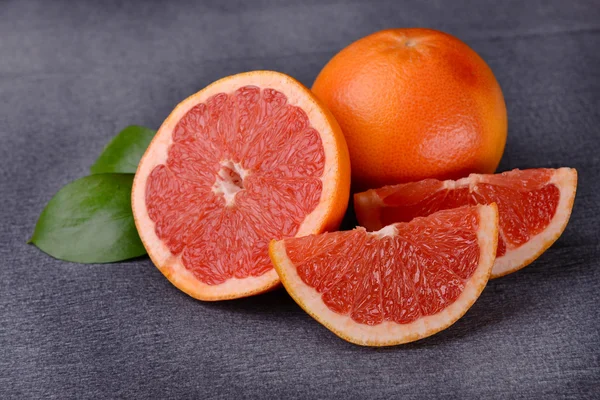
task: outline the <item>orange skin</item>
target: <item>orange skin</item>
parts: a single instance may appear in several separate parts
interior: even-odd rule
[[[507,115],[502,91],[491,70],[482,58],[464,43],[452,36],[435,30],[416,29],[393,29],[376,32],[349,45],[332,58],[316,78],[312,90],[330,109],[342,128],[350,151],[353,191],[428,178],[456,179],[471,173],[494,173],[504,152],[507,132]]]

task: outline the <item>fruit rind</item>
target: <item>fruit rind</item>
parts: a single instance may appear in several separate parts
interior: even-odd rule
[[[348,202],[350,186],[350,165],[348,151],[342,132],[334,117],[310,91],[300,83],[287,75],[272,71],[252,71],[223,78],[213,83],[179,103],[162,124],[141,160],[137,170],[132,189],[132,206],[135,223],[141,239],[154,265],[178,288],[196,299],[212,301],[239,298],[267,291],[279,285],[279,279],[274,269],[258,277],[239,279],[233,278],[222,284],[213,286],[202,283],[182,265],[179,257],[173,256],[167,247],[156,234],[154,223],[149,217],[145,199],[147,179],[155,166],[166,163],[170,144],[173,143],[172,133],[179,120],[193,107],[218,93],[231,92],[243,86],[250,85],[278,90],[285,94],[289,104],[302,108],[309,118],[310,123],[320,134],[325,154],[325,170],[322,177],[323,187],[319,204],[305,219],[298,230],[297,235],[303,235],[336,229],[344,216]]]
[[[269,253],[278,274],[284,286],[290,295],[307,313],[342,339],[355,344],[365,346],[389,346],[407,343],[430,336],[448,327],[462,317],[478,298],[486,285],[494,262],[497,244],[498,220],[498,210],[495,204],[477,206],[479,217],[478,241],[480,248],[479,264],[474,273],[465,284],[465,288],[456,301],[439,313],[429,316],[423,317],[416,321],[408,324],[399,324],[387,321],[373,326],[355,322],[347,315],[338,314],[327,307],[318,292],[304,283],[298,274],[296,268],[287,255],[285,241],[270,241]]]

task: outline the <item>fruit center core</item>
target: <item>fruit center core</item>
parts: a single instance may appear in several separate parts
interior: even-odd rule
[[[223,195],[227,206],[233,206],[235,196],[239,191],[244,190],[244,179],[249,173],[241,167],[240,164],[228,160],[221,162],[221,168],[220,168],[213,186],[213,192]]]

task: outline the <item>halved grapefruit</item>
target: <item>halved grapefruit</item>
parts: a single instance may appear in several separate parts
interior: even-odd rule
[[[290,295],[301,307],[318,321],[343,339],[360,345],[383,346],[405,343],[427,337],[448,327],[460,318],[478,298],[487,283],[495,257],[498,233],[498,215],[496,205],[492,204],[441,211],[427,217],[417,218],[407,223],[392,224],[376,232],[368,233],[363,227],[348,231],[271,241],[269,253],[281,280]]]
[[[491,277],[496,278],[521,269],[535,260],[560,237],[568,222],[573,205],[577,183],[577,171],[571,168],[539,169],[517,170],[491,175],[472,174],[465,178],[456,181],[428,179],[417,182],[394,185],[355,194],[354,205],[359,223],[369,230],[377,230],[384,226],[394,222],[409,221],[415,217],[428,215],[439,210],[474,204],[488,204],[495,202],[498,206],[500,218],[497,257]]]
[[[132,205],[135,222],[141,238],[154,264],[177,288],[198,299],[218,300],[242,297],[267,291],[280,281],[269,260],[268,244],[271,239],[311,234],[337,228],[346,210],[349,194],[350,176],[348,152],[341,130],[333,117],[305,87],[287,75],[269,71],[255,71],[232,76],[219,80],[180,103],[163,123],[139,164],[132,190]]]

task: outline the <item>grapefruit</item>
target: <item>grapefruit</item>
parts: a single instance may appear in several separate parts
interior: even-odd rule
[[[408,221],[419,216],[425,216],[440,210],[467,205],[497,203],[500,217],[497,257],[492,273],[492,279],[521,269],[536,259],[557,240],[567,225],[573,205],[577,182],[577,173],[575,169],[567,168],[558,169],[539,169],[517,170],[491,175],[472,174],[468,177],[455,181],[442,181],[431,179],[416,182],[390,186],[355,194],[354,199],[355,210],[360,224],[370,230],[377,230],[384,226],[393,222]]]
[[[313,92],[327,105],[341,126],[348,144],[352,166],[352,186],[359,190],[428,178],[455,179],[473,173],[493,173],[497,167],[504,151],[507,133],[507,114],[502,91],[492,71],[481,57],[462,41],[446,33],[428,29],[391,29],[374,33],[356,41],[342,50],[329,61],[318,75],[312,87]]]
[[[347,231],[272,241],[270,247],[270,254],[280,278],[291,297],[308,313],[330,330],[347,341],[361,345],[382,346],[401,344],[427,337],[448,327],[460,318],[476,300],[486,285],[495,258],[497,235],[497,209],[495,205],[481,205],[443,211],[405,223],[392,224],[377,232],[369,233],[363,228]]]
[[[311,234],[337,228],[346,210],[349,195],[350,175],[347,148],[337,122],[307,88],[287,75],[269,71],[255,71],[227,77],[212,84],[180,103],[163,123],[140,162],[132,188],[132,207],[136,225],[143,243],[154,264],[178,289],[200,300],[217,300],[237,298],[264,292],[278,284],[279,279],[269,260],[268,244],[271,239]]]

